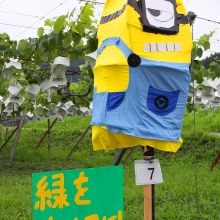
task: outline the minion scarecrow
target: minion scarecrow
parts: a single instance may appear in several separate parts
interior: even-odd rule
[[[94,89],[93,108],[91,126],[92,124],[92,140],[94,150],[114,150],[117,148],[125,148],[139,145],[144,146],[150,146],[165,151],[176,152],[182,144],[182,140],[180,136],[182,123],[188,92],[188,88],[191,80],[189,66],[191,61],[192,37],[189,19],[183,4],[182,0],[106,0],[100,23],[98,29],[98,37],[99,43],[97,53],[96,65],[93,70],[94,74]]]

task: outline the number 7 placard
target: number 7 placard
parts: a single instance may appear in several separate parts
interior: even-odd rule
[[[163,182],[163,179],[159,161],[155,159],[151,162],[144,160],[135,160],[135,175],[136,185],[143,185],[158,184]]]

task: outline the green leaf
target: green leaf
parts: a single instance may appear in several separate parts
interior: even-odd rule
[[[62,45],[62,39],[61,34],[56,34],[55,38],[56,42],[56,44],[58,47],[59,49]]]
[[[211,49],[210,48],[210,43],[211,42],[208,41],[204,42],[203,46],[205,50]]]
[[[16,46],[14,45],[12,46],[13,56],[14,54],[13,58],[16,59],[17,59],[18,51]]]
[[[38,51],[34,53],[34,60],[36,64],[40,65],[41,63],[41,57]]]
[[[10,47],[12,45],[8,42],[0,42],[0,52],[2,53],[6,52]]]
[[[91,22],[88,23],[88,22],[84,24],[84,27],[87,29],[93,31],[91,32],[95,32],[97,29],[97,28],[93,26]]]
[[[41,41],[37,48],[38,51],[41,51],[43,49],[43,45]]]
[[[44,35],[42,39],[42,43],[41,41],[43,47],[45,48],[43,49],[47,49],[48,45],[48,37],[49,39],[48,35]]]
[[[201,69],[199,68],[203,65],[202,61],[198,60],[194,60],[193,64],[192,62],[193,68],[194,69]]]
[[[22,81],[26,81],[26,76],[25,75],[18,77],[18,79],[16,80]]]
[[[70,23],[69,21],[69,26],[72,28],[74,25],[75,24],[71,21]]]
[[[45,28],[41,27],[39,28],[37,33],[39,38],[43,38],[42,37],[44,33],[44,29]]]
[[[47,26],[52,27],[53,26],[53,22],[49,19],[46,19],[44,22],[44,26]]]
[[[1,35],[0,33],[1,38],[3,41],[6,40],[10,40],[10,38],[8,34],[4,33],[2,33]]]
[[[75,33],[72,34],[73,41],[75,46],[79,44],[82,38],[83,37],[79,34]]]
[[[198,48],[194,50],[193,53],[193,59],[195,59],[196,57],[200,57],[198,58],[202,57],[203,51],[201,48]]]
[[[64,28],[65,27],[64,24],[66,17],[67,16],[62,16],[64,15],[61,16],[55,21],[54,26],[54,31],[52,31],[56,34],[59,34]]]
[[[0,64],[0,71],[2,71],[4,66],[5,65]]]
[[[63,46],[66,47],[64,46],[69,46],[71,43],[72,39],[70,35],[66,36],[63,40]]]
[[[36,43],[38,42],[38,38],[30,38],[29,36],[28,41],[31,45],[37,44]]]
[[[56,41],[56,34],[53,34],[53,33],[49,35],[48,39],[48,43],[50,47],[55,47]]]
[[[91,10],[95,7],[91,4],[89,3],[85,6],[80,7],[81,13],[80,19],[81,21],[86,23],[87,22],[91,20],[90,17],[91,16],[93,16],[93,10]]]
[[[216,62],[211,62],[210,65],[210,67],[214,67],[218,65],[217,64]]]
[[[89,38],[87,41],[86,49],[86,53],[90,53],[96,50],[97,50],[98,44],[98,39],[96,35],[96,33],[94,36],[90,37]]]
[[[73,33],[74,32],[78,34],[79,34],[78,31],[77,31],[75,26],[74,25],[71,29]]]
[[[18,50],[22,51],[25,47],[27,47],[29,43],[28,42],[27,40],[22,39],[21,41],[20,39],[18,46]]]
[[[200,84],[204,81],[203,76],[204,78],[204,72],[201,70],[200,70],[195,74],[195,78],[198,84]]]
[[[78,22],[75,28],[77,30],[78,34],[81,34],[79,35],[84,36],[85,31],[84,27],[82,23]]]
[[[75,52],[79,57],[81,55],[83,51],[82,48],[75,48]]]
[[[1,81],[1,85],[0,86],[2,91],[6,90],[9,86],[10,84],[7,78],[2,78]]]
[[[193,44],[193,48],[196,49],[197,47],[198,42],[196,41],[194,41]]]
[[[71,61],[79,59],[78,58],[78,56],[73,52],[69,54],[68,57],[69,57]]]
[[[70,12],[69,17],[72,17],[75,12],[76,8],[75,8]]]
[[[213,74],[217,77],[220,77],[220,64],[219,64],[212,62],[210,65],[210,71],[214,73]]]

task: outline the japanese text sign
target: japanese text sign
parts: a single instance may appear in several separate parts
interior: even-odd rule
[[[33,219],[36,220],[111,220],[124,220],[123,203],[123,167],[121,166],[107,167],[83,169],[60,171],[37,173],[33,174],[32,179],[32,197]]]

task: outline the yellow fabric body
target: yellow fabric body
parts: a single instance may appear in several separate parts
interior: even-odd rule
[[[191,29],[189,24],[179,24],[179,33],[175,35],[167,35],[148,33],[142,31],[142,26],[139,20],[140,15],[129,5],[127,5],[125,11],[117,18],[104,24],[99,24],[98,31],[99,47],[105,39],[112,37],[120,37],[131,50],[139,56],[151,60],[178,63],[191,63],[191,58],[192,42]],[[105,48],[96,60],[96,64],[93,70],[94,74],[94,86],[96,89],[97,93],[104,92],[118,92],[125,91],[129,84],[129,70],[127,60],[123,54],[116,46],[112,45]],[[107,150],[105,151],[113,150],[117,148],[125,148],[140,145],[144,146],[148,145],[164,151],[176,152],[182,144],[182,139],[176,142],[165,141],[148,139],[144,139],[123,134],[108,132],[107,128],[103,126],[98,126],[92,125],[92,141],[94,150]],[[144,52],[144,43],[180,43],[181,47],[181,52]],[[127,0],[106,0],[105,6],[103,11],[102,16],[106,16],[122,9],[125,4],[127,4]],[[184,6],[181,0],[176,0],[177,13],[186,15],[187,14]]]
[[[139,20],[140,15],[129,5],[127,5],[126,9],[120,16],[113,20],[104,24],[100,24],[98,28],[98,35],[99,43],[98,48],[104,40],[110,37],[120,37],[131,50],[138,55],[147,59],[158,61],[184,63],[191,63],[192,38],[191,29],[189,24],[179,24],[179,33],[175,35],[167,35],[148,33],[142,31],[142,26]],[[98,56],[94,70],[94,87],[96,87],[97,93],[102,92],[118,92],[126,90],[129,82],[129,77],[127,59],[119,49],[115,46],[109,46]],[[144,52],[144,43],[181,43],[181,52]],[[103,11],[102,16],[106,16],[115,12],[123,8],[123,6],[128,1],[120,0],[115,1],[111,0],[107,0]],[[186,15],[186,11],[181,0],[177,0],[177,12]]]
[[[129,69],[126,58],[124,55],[116,46],[112,45],[105,48],[98,58],[96,62],[96,65],[93,71],[94,71],[94,87],[96,87],[97,91],[97,93],[102,92],[114,92],[123,91],[127,89],[129,81],[129,72],[128,74]],[[103,63],[107,63],[104,66]]]
[[[142,57],[152,60],[168,62],[185,63],[190,63],[191,61],[192,39],[190,25],[188,24],[179,24],[179,33],[175,35],[165,35],[149,33],[143,32],[141,23],[139,21],[139,15],[131,6],[127,6],[127,13],[129,14],[127,22],[128,22],[128,27],[131,41],[132,41],[131,47],[132,51]],[[144,52],[144,43],[181,43],[181,52],[147,52],[149,53]]]
[[[96,150],[103,150],[107,151],[114,150],[117,148],[124,148],[136,146],[140,145],[143,146],[151,146],[160,150],[165,151],[172,152],[176,152],[180,147],[183,142],[181,137],[179,141],[174,142],[157,140],[149,139],[145,139],[127,135],[123,134],[108,132],[107,128],[104,126],[92,126],[92,135],[93,149]]]

